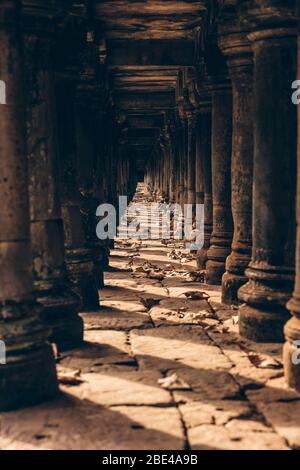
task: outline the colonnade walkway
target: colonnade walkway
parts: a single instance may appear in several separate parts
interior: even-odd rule
[[[60,354],[57,359],[61,395],[55,400],[31,408],[0,414],[0,449],[148,449],[279,449],[300,448],[300,394],[286,389],[284,385],[281,344],[255,344],[238,337],[238,313],[235,307],[226,307],[221,304],[221,288],[204,284],[204,273],[197,271],[195,258],[177,241],[118,239],[111,253],[110,270],[105,276],[105,287],[101,291],[101,311],[81,314],[85,324],[85,342],[84,347]],[[135,200],[147,204],[151,199],[141,184]]]

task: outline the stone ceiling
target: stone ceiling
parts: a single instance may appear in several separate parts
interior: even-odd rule
[[[106,41],[107,64],[110,70],[111,80],[114,91],[114,99],[117,107],[126,113],[130,128],[129,135],[132,145],[141,147],[141,151],[148,151],[157,140],[158,131],[161,124],[160,118],[166,110],[174,108],[175,104],[175,92],[178,73],[180,67],[193,66],[195,57],[195,34],[201,26],[206,10],[206,1],[190,0],[96,0],[94,7],[99,35]]]

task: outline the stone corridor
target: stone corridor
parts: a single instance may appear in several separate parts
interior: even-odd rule
[[[241,339],[238,334],[237,308],[222,306],[220,288],[206,285],[199,275],[194,257],[179,242],[170,240],[167,244],[161,241],[118,239],[111,253],[110,271],[105,274],[105,288],[101,289],[102,309],[97,312],[82,313],[85,329],[85,343],[83,347],[59,354],[57,359],[61,396],[55,400],[32,408],[0,415],[0,449],[71,449],[114,450],[119,449],[168,450],[197,450],[222,449],[277,450],[300,449],[300,394],[287,389],[284,383],[280,344],[260,345]],[[147,195],[140,184],[136,200],[147,205]]]
[[[300,0],[0,0],[0,449],[233,449],[300,449]],[[170,209],[176,205],[185,228],[190,220],[192,229],[176,239],[175,216],[167,224],[162,215],[155,216],[145,233],[151,238],[135,237],[135,231],[146,223],[154,203]],[[148,208],[138,215],[136,228],[130,211],[142,203]],[[167,239],[160,230],[170,228],[172,237]],[[188,246],[201,234],[201,243]],[[130,205],[122,208],[123,196]]]

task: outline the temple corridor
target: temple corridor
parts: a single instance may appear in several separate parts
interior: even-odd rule
[[[236,309],[221,304],[221,288],[199,283],[196,262],[182,244],[175,241],[165,244],[160,241],[116,240],[116,247],[111,253],[110,271],[105,274],[105,287],[100,290],[102,308],[100,312],[81,313],[84,322],[85,342],[83,347],[59,354],[58,360],[58,375],[63,396],[54,401],[21,411],[1,415],[0,449],[90,449],[94,450],[117,449],[181,449],[204,450],[215,449],[286,450],[299,446],[299,394],[285,389],[282,375],[281,348],[278,344],[260,345],[241,339],[238,334]],[[147,194],[142,201],[139,193],[139,201],[147,204]]]
[[[198,450],[300,449],[300,29],[300,0],[0,0],[0,449],[121,449]]]

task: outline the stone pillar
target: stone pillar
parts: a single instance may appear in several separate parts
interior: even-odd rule
[[[25,56],[27,99],[27,135],[29,170],[29,185],[31,228],[35,282],[39,301],[44,307],[44,316],[45,320],[53,330],[51,341],[57,343],[59,349],[66,349],[77,346],[83,341],[83,322],[78,315],[79,303],[79,298],[71,291],[65,265],[64,236],[59,193],[58,158],[54,85],[54,78],[52,62],[52,42],[55,31],[55,18],[60,12],[60,2],[53,3],[51,7],[46,9],[37,2],[33,12],[32,8],[33,2],[28,3],[24,0],[23,5],[25,29]]]
[[[207,254],[210,244],[213,226],[213,214],[212,191],[212,178],[211,155],[211,143],[212,111],[211,98],[209,93],[204,93],[206,94],[200,95],[198,127],[199,153],[199,158],[203,183],[204,221],[204,244],[202,249],[196,254],[197,264],[200,269],[205,269],[208,258],[207,259]]]
[[[251,261],[252,241],[252,196],[253,174],[253,93],[253,56],[250,44],[245,33],[241,31],[236,16],[230,23],[225,26],[219,41],[221,49],[227,57],[233,92],[233,122],[232,173],[231,177],[232,195],[232,209],[234,225],[234,232],[231,255],[226,260],[226,271],[222,280],[222,301],[226,304],[236,304],[238,300],[237,293],[239,288],[248,281],[245,271]]]
[[[162,196],[163,188],[163,176],[162,159],[163,151],[161,142],[161,138],[160,137],[158,144],[157,154],[158,162],[158,194],[160,198]]]
[[[187,204],[188,200],[188,184],[187,186],[188,178],[188,119],[186,111],[189,106],[187,106],[188,102],[187,98],[184,99],[183,92],[181,88],[178,93],[177,102],[179,117],[180,124],[179,129],[179,141],[180,163],[180,183],[179,187],[180,193],[180,201],[178,201],[182,207],[183,210],[185,204]]]
[[[188,152],[189,146],[189,134],[188,127],[189,129],[188,121],[188,117],[185,112],[183,123],[183,143],[182,141],[183,147],[183,178],[184,182],[183,187],[183,204],[188,204],[188,186],[189,172],[188,174],[189,169],[188,160],[189,156]]]
[[[180,170],[180,120],[176,109],[175,121],[174,132],[174,141],[173,145],[174,147],[175,169],[175,192],[174,201],[176,204],[180,204],[180,179],[181,175]]]
[[[296,109],[291,100],[291,85],[296,75],[296,22],[293,2],[269,0],[267,7],[255,1],[249,2],[241,1],[241,13],[243,19],[252,31],[249,37],[252,43],[254,52],[254,76],[255,98],[254,125],[254,180],[253,217],[253,247],[251,264],[245,275],[251,280],[239,290],[239,299],[245,303],[241,306],[239,323],[241,335],[256,341],[270,342],[283,341],[283,327],[289,316],[286,304],[291,295],[294,281],[295,225],[296,135]]]
[[[182,208],[185,203],[185,172],[186,168],[185,155],[185,122],[183,118],[182,117],[180,118],[179,137],[178,141],[179,147],[179,157],[180,161],[179,180],[179,201],[178,201]]]
[[[90,251],[93,262],[93,276],[99,290],[103,285],[103,272],[107,265],[105,241],[98,239],[96,233],[97,220],[96,215],[97,208],[102,201],[97,198],[98,189],[97,187],[98,183],[96,169],[99,150],[97,140],[99,137],[99,131],[98,127],[102,124],[101,113],[101,109],[103,102],[97,80],[101,78],[97,76],[97,55],[93,53],[94,44],[86,42],[85,50],[85,66],[81,73],[81,79],[76,91],[76,125],[79,185],[81,197],[81,203],[80,208],[83,219],[86,245]],[[116,145],[115,150],[115,156],[116,160],[114,165],[115,177],[115,198],[114,203],[117,203],[117,174],[119,167],[118,161],[120,150],[119,141],[114,139]],[[122,139],[119,139],[122,146]]]
[[[58,118],[59,142],[61,188],[62,210],[65,232],[65,242],[67,267],[70,279],[74,290],[81,299],[81,309],[90,311],[99,309],[99,300],[97,286],[94,274],[94,269],[93,258],[91,250],[87,245],[84,229],[83,215],[81,209],[82,203],[82,197],[79,191],[78,168],[78,151],[76,138],[77,134],[75,117],[76,113],[75,102],[75,86],[73,76],[65,73],[63,78],[58,77],[57,84],[57,96]]]
[[[296,258],[296,278],[293,296],[287,306],[293,316],[286,325],[284,330],[286,341],[283,352],[285,376],[287,382],[289,386],[299,391],[300,391],[300,367],[298,362],[294,360],[299,358],[300,323],[300,242],[300,108],[298,104],[298,155],[297,200],[297,235]],[[299,80],[300,66],[300,7],[299,0],[297,4],[298,16],[298,71],[297,76]]]
[[[160,149],[156,148],[155,150],[156,166],[156,194],[160,194],[159,193],[161,190],[161,165],[160,158],[161,156],[158,150]]]
[[[170,142],[168,134],[165,130],[164,133],[162,137],[162,158],[163,180],[163,189],[162,193],[165,200],[168,202],[169,186],[170,180],[169,182],[170,168],[169,162],[170,150]]]
[[[188,112],[187,129],[187,189],[187,203],[193,205],[193,215],[196,201],[196,117],[195,112]]]
[[[204,189],[203,170],[201,150],[200,128],[200,116],[198,113],[196,123],[196,148],[195,177],[195,194],[196,204],[198,205],[204,204]]]
[[[169,202],[173,205],[176,201],[176,175],[177,169],[176,164],[177,166],[176,157],[176,129],[173,117],[169,127],[170,154],[170,164],[169,187]]]
[[[97,111],[97,115],[99,119],[97,117],[96,133],[97,137],[96,142],[97,149],[96,153],[95,172],[94,196],[98,206],[106,201],[105,186],[105,170],[104,166],[105,156],[105,124],[107,112],[106,107],[106,97],[103,93],[101,104],[97,100],[99,108]],[[97,249],[93,252],[97,255],[94,264],[94,269],[97,270],[97,263],[99,267],[98,273],[95,271],[95,275],[98,289],[99,288],[103,287],[104,281],[104,277],[103,272],[109,269],[109,245],[107,240],[101,241],[97,239],[97,242],[100,246],[101,250]],[[128,192],[128,176],[127,165],[124,170],[126,179],[126,195]],[[98,258],[99,263],[96,262]]]
[[[225,81],[218,81],[213,85],[212,96],[212,182],[213,204],[213,231],[209,249],[207,253],[208,259],[206,266],[207,272],[207,284],[220,284],[225,270],[226,257],[230,254],[232,241],[233,229],[231,206],[231,160],[232,138],[232,93],[230,84]]]
[[[283,354],[284,360],[285,377],[288,385],[296,390],[300,391],[300,365],[294,360],[299,358],[300,325],[300,107],[298,104],[298,148],[297,195],[297,205],[296,209],[297,215],[297,231],[296,262],[296,277],[294,291],[293,295],[287,306],[293,315],[292,317],[285,326],[284,330],[286,341]],[[298,22],[298,72],[297,74],[298,80],[300,75],[300,4],[299,0],[297,4]]]
[[[50,398],[57,393],[57,385],[54,359],[50,344],[46,342],[51,332],[40,320],[41,306],[37,303],[33,292],[32,261],[30,241],[27,160],[26,151],[24,89],[19,21],[20,17],[20,2],[16,0],[7,0],[1,3],[0,14],[0,62],[1,78],[6,84],[6,104],[0,104],[0,194],[1,200],[0,211],[0,340],[5,343],[6,353],[6,365],[0,365],[0,410],[9,410],[20,406],[33,404],[42,400]]]

